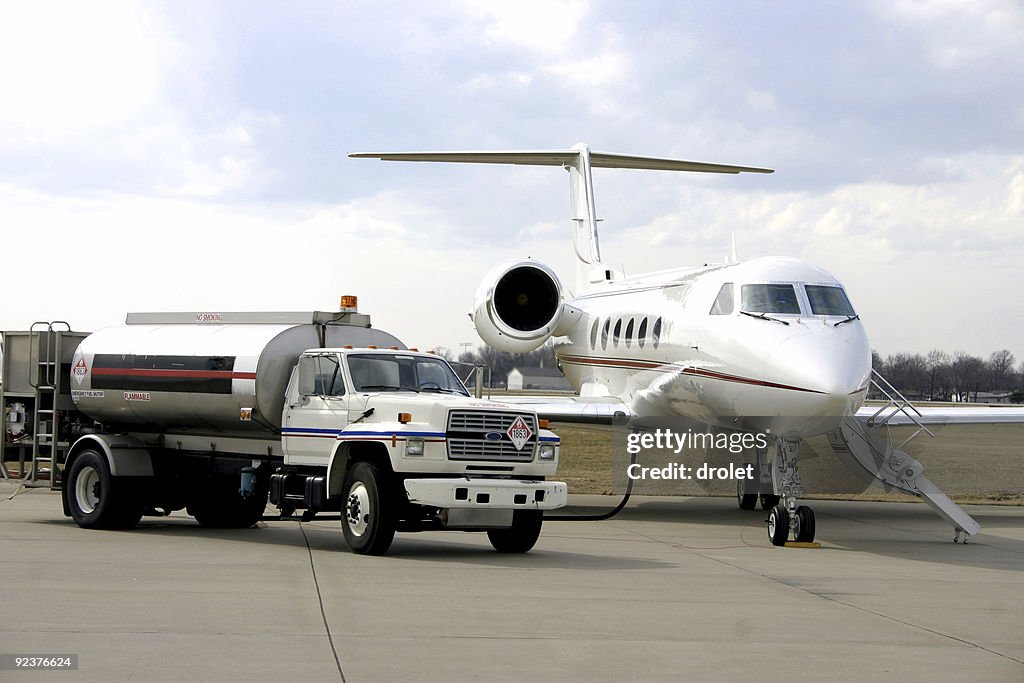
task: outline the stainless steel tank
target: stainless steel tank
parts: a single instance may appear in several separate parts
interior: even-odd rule
[[[125,325],[103,328],[81,341],[72,361],[70,384],[74,402],[80,411],[110,427],[133,431],[230,434],[266,438],[280,430],[287,382],[300,354],[310,348],[352,346],[406,347],[389,333],[369,328],[369,316],[347,313],[194,313],[190,314],[130,314]]]

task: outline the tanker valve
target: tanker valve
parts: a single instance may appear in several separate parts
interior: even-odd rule
[[[248,498],[254,495],[256,486],[256,468],[247,466],[241,469],[241,476],[239,493],[242,498]]]

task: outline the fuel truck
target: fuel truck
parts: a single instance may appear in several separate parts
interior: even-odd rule
[[[443,357],[410,349],[389,333],[374,328],[347,296],[339,312],[279,313],[139,313],[127,315],[126,323],[89,334],[72,331],[67,323],[36,323],[28,332],[4,332],[2,403],[6,430],[0,453],[4,477],[18,460],[17,475],[37,485],[49,473],[49,486],[62,491],[64,513],[82,528],[125,529],[134,527],[144,515],[168,515],[183,508],[203,527],[249,528],[265,517],[268,500],[282,519],[308,520],[323,512],[339,518],[348,547],[358,554],[385,554],[396,533],[443,529],[485,532],[496,551],[518,553],[530,551],[540,534],[544,511],[566,505],[567,484],[555,480],[560,441],[531,410],[473,397]]]

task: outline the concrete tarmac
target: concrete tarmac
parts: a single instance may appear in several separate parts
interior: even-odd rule
[[[482,534],[445,532],[399,535],[387,557],[362,557],[348,553],[337,521],[273,522],[245,531],[204,530],[181,512],[164,519],[147,518],[132,532],[83,531],[62,516],[58,494],[29,489],[8,500],[17,487],[0,482],[0,654],[78,654],[78,671],[0,671],[2,681],[647,681],[1024,681],[1024,508],[967,506],[984,530],[966,546],[952,544],[952,531],[923,504],[814,501],[821,549],[774,548],[767,542],[762,512],[740,512],[729,498],[636,497],[619,517],[603,522],[547,522],[537,547],[527,555],[497,555]],[[609,506],[617,501],[601,496],[570,496],[572,506]]]

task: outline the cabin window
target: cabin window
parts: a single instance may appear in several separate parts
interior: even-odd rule
[[[659,346],[660,342],[660,337],[662,329],[662,320],[659,316],[655,321],[652,332],[652,345],[656,350]]]
[[[602,330],[601,341],[601,345],[602,349],[606,349],[607,347],[610,328],[610,319],[607,319],[604,324]]]
[[[590,345],[591,349],[595,349],[597,345],[597,337],[600,323],[600,319],[595,319],[590,332]]]
[[[625,338],[625,344],[628,349],[631,345],[634,328],[634,320],[635,319],[631,318],[628,323],[626,327]]]
[[[646,340],[648,321],[646,317],[641,321],[639,328],[637,338],[638,344],[640,348],[644,347]]]
[[[731,315],[734,310],[734,300],[733,283],[725,283],[722,286],[710,311],[710,315]]]
[[[799,314],[800,310],[794,287],[790,284],[744,284],[741,289],[741,295],[742,301],[741,310],[756,313],[792,314]]]
[[[855,316],[854,311],[845,292],[841,287],[816,285],[806,285],[805,289],[810,303],[812,314],[826,316]]]
[[[621,336],[622,320],[618,319],[616,322],[613,333],[613,346],[618,347]]]

